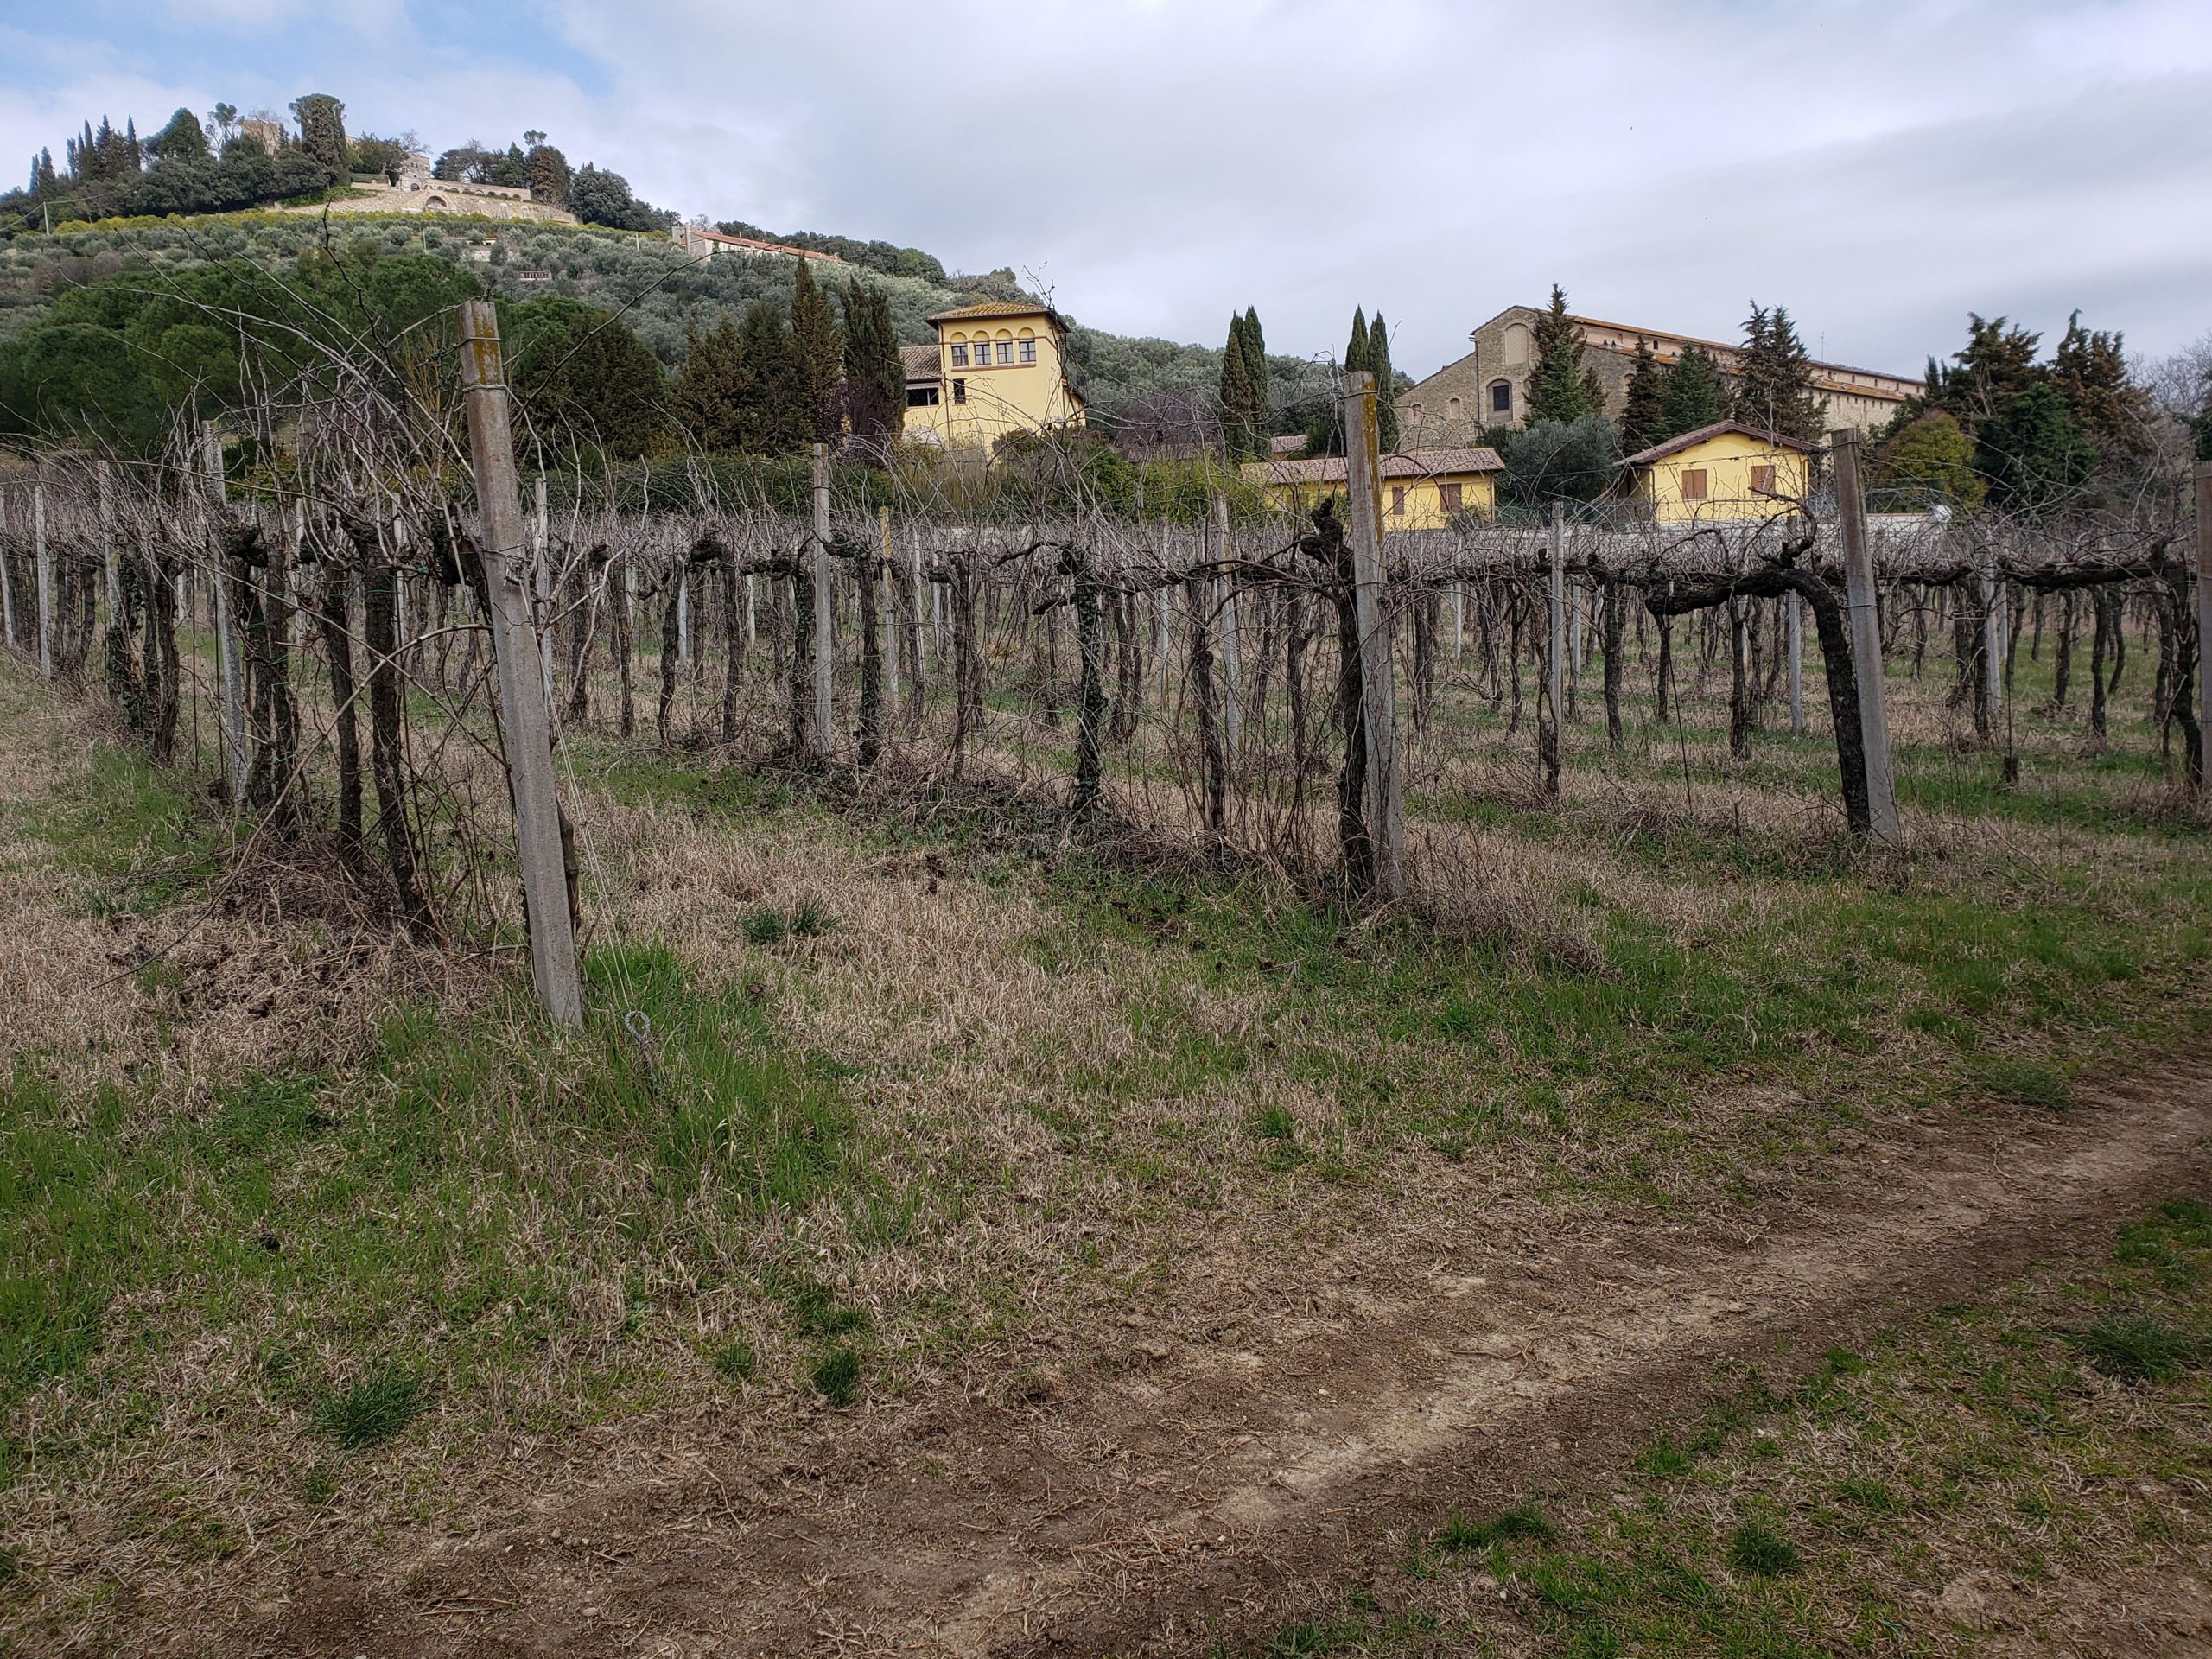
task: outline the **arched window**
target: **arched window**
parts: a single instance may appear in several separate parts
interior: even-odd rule
[[[1461,419],[1463,409],[1462,398],[1455,396],[1448,399],[1447,412],[1449,420],[1455,424]]]
[[[1510,381],[1501,379],[1491,383],[1490,389],[1490,405],[1492,414],[1510,416],[1512,410],[1512,388]]]

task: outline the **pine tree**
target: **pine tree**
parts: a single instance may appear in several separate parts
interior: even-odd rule
[[[799,406],[807,412],[808,435],[812,441],[834,442],[839,435],[842,411],[839,391],[843,355],[836,322],[829,301],[814,282],[808,260],[798,259],[790,313],[791,352]]]
[[[1969,433],[2010,408],[2044,372],[2036,362],[2040,334],[2010,326],[2005,316],[1990,319],[1969,313],[1969,342],[1948,365],[1930,364],[1928,397],[1929,405],[1952,414]]]
[[[903,426],[906,383],[904,362],[893,319],[882,291],[855,278],[846,284],[842,296],[845,321],[843,354],[846,408],[854,437],[879,454],[899,437]]]
[[[1401,429],[1394,371],[1389,356],[1388,336],[1383,319],[1378,313],[1369,330],[1369,365],[1376,381],[1378,410],[1379,445],[1383,454],[1395,454],[1400,445]]]
[[[1548,421],[1570,423],[1586,415],[1602,413],[1602,398],[1597,395],[1593,375],[1584,365],[1584,346],[1578,327],[1568,315],[1563,289],[1555,283],[1548,310],[1540,315],[1533,331],[1535,359],[1529,385],[1527,423],[1531,425]]]
[[[1744,424],[1808,443],[1819,440],[1822,423],[1821,406],[1813,392],[1810,361],[1785,307],[1762,308],[1754,302],[1745,327],[1745,347],[1738,359],[1732,404],[1733,417]]]
[[[1633,454],[1662,441],[1664,436],[1664,397],[1666,376],[1649,340],[1639,336],[1634,365],[1626,385],[1625,404],[1621,421],[1621,442],[1625,450]]]
[[[198,118],[188,109],[177,109],[166,126],[145,143],[145,149],[159,161],[184,162],[206,159],[210,152],[207,135]]]
[[[1983,423],[1975,435],[1974,469],[1988,482],[1990,503],[2003,511],[2032,516],[2050,512],[2075,501],[2095,469],[2096,451],[2075,419],[2059,390],[2046,378],[2038,378],[1995,417]]]
[[[1729,419],[1729,394],[1713,356],[1701,346],[1687,345],[1675,365],[1666,372],[1661,402],[1661,440],[1677,436]]]

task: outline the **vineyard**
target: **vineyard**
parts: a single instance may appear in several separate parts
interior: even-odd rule
[[[1684,1499],[1683,1537],[1770,1521],[1813,1554],[1843,1535],[1813,1488],[1885,1379],[1962,1351],[1915,1319],[1972,1298],[2056,1375],[2072,1363],[2034,1311],[2087,1293],[2044,1265],[2202,1183],[2206,957],[2201,569],[2212,487],[2044,520],[1867,515],[1850,434],[1815,496],[1747,524],[1639,525],[1585,512],[1393,533],[1379,510],[1372,384],[1345,377],[1351,491],[1295,518],[1242,484],[1130,510],[1046,442],[987,505],[950,464],[817,451],[804,479],[677,461],[619,472],[549,464],[505,391],[487,305],[373,371],[329,359],[221,424],[181,422],[158,454],[25,454],[0,472],[0,849],[14,892],[0,967],[6,1065],[4,1617],[35,1651],[1452,1651],[1633,1637],[1662,1599],[1602,1508],[1643,1442],[1680,1447],[1725,1374],[1736,1414],[1697,1458],[1758,1494]],[[1745,1567],[1693,1616],[1822,1648],[1874,1605],[1945,1652],[1969,1580],[2039,1631],[2203,1559],[2203,1425],[2176,1405],[2164,1452],[2111,1477],[2176,1495],[2122,1542],[2098,1493],[1985,1536],[1921,1492],[1920,1543],[1790,1594]],[[2202,1324],[2202,1207],[2161,1211],[2163,1320]],[[1497,1587],[1541,1554],[1617,1598],[1516,1601]],[[1754,1418],[1813,1473],[1777,1485],[1746,1440]],[[2110,1388],[2063,1408],[2108,1438],[2133,1398]],[[2036,1548],[2067,1554],[2075,1599],[2032,1588]],[[2056,1478],[1966,1459],[1955,1484]],[[1351,1581],[1392,1560],[1404,1580],[1380,1600]],[[1827,1394],[1789,1393],[1828,1353]]]

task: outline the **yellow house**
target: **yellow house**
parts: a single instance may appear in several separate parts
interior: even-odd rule
[[[1494,448],[1421,449],[1382,458],[1382,528],[1387,531],[1443,529],[1459,514],[1472,512],[1486,518],[1495,513],[1497,476],[1504,467]],[[1294,516],[1303,517],[1325,496],[1344,494],[1346,484],[1346,461],[1341,456],[1249,463],[1243,469],[1245,477],[1262,487],[1271,500]]]
[[[1758,520],[1802,512],[1808,493],[1811,445],[1733,422],[1722,422],[1687,433],[1624,459],[1623,490],[1662,524]]]
[[[1084,425],[1084,402],[1067,380],[1064,362],[1065,322],[1051,307],[1037,303],[990,302],[957,308],[929,318],[938,335],[936,346],[906,348],[906,398],[903,435],[909,441],[946,446],[989,448],[1007,434]]]

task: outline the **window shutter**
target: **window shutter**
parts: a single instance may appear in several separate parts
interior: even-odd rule
[[[1681,474],[1681,494],[1685,500],[1701,500],[1707,498],[1707,474],[1704,468],[1684,469]]]

